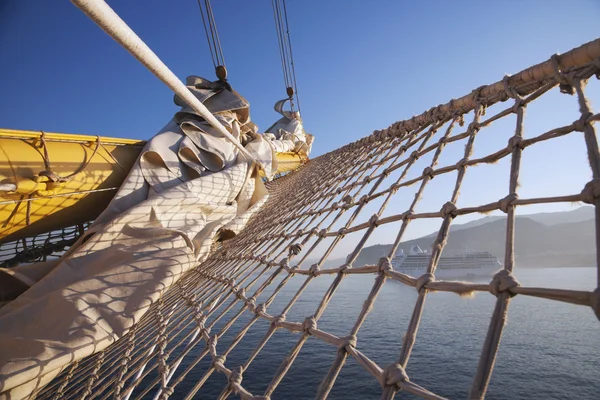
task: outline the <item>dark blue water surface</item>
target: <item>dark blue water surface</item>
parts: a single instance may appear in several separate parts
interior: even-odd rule
[[[600,399],[600,325],[591,308],[517,295],[510,304],[508,318],[486,399]],[[430,293],[427,298],[422,321],[406,372],[412,381],[440,395],[450,398],[467,398],[496,299],[490,293],[480,293],[470,299],[447,293]],[[414,289],[392,281],[386,281],[371,312],[359,332],[358,348],[381,367],[397,361],[400,351],[402,338],[407,328],[417,294]],[[290,399],[314,398],[319,384],[329,369],[336,355],[337,348],[310,337],[293,365],[274,393],[273,398]],[[373,275],[347,275],[318,323],[318,328],[344,337],[350,331],[375,279]],[[243,386],[255,395],[263,394],[282,361],[301,336],[281,329],[275,333],[244,374]],[[595,289],[596,283],[595,268],[553,268],[549,269],[521,269],[515,274],[523,285],[530,286],[585,290]],[[349,356],[329,397],[333,399],[376,399],[381,397],[381,388],[378,382]],[[300,321],[313,313],[332,280],[328,277],[318,277],[312,281],[287,316],[288,321]],[[268,329],[268,323],[260,318],[226,359],[226,365],[231,368],[244,363]],[[306,278],[295,275],[267,311],[272,315],[278,315]],[[209,399],[217,397],[227,383],[223,374],[213,372],[196,397]],[[208,355],[194,369],[183,383],[178,386],[173,398],[185,395],[204,374],[210,363]],[[218,343],[218,351],[222,352],[252,316],[246,311]],[[213,333],[222,328],[239,308],[235,307],[216,324]],[[259,297],[257,304],[265,301],[277,284],[278,279]],[[184,365],[201,351],[200,347],[184,359]],[[405,393],[398,393],[397,398],[414,397]]]

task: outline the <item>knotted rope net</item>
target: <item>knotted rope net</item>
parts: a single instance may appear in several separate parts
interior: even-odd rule
[[[301,382],[318,385],[316,398],[326,398],[350,357],[381,385],[382,398],[391,399],[401,390],[428,399],[442,398],[411,378],[406,373],[428,295],[432,291],[459,293],[489,292],[497,298],[470,392],[470,398],[483,398],[487,391],[512,297],[531,296],[588,307],[600,318],[600,290],[582,291],[520,286],[515,274],[515,210],[520,206],[545,203],[582,202],[596,206],[596,245],[600,245],[598,209],[600,202],[600,156],[594,125],[600,116],[591,110],[586,97],[586,81],[600,72],[600,39],[488,86],[480,87],[467,96],[433,108],[419,116],[396,124],[313,160],[299,170],[269,183],[270,200],[239,236],[225,242],[208,259],[165,291],[163,296],[131,331],[104,351],[72,364],[36,395],[40,399],[139,399],[196,398],[215,379],[221,386],[219,398],[235,395],[243,399],[269,399],[290,371],[308,340],[324,342],[336,356],[320,382]],[[436,267],[447,241],[452,221],[459,216],[497,211],[506,213],[506,242],[503,269],[488,283],[436,280]],[[521,161],[531,146],[567,135],[583,135],[593,178],[580,192],[551,197],[520,198],[518,186]],[[396,363],[379,366],[359,344],[360,330],[383,286],[395,282],[416,288],[418,295],[405,335],[399,343],[386,343],[392,351],[398,351]],[[319,327],[319,322],[343,280],[354,274],[371,274],[375,279],[358,315],[344,315],[354,321],[351,330],[339,336]],[[459,194],[465,175],[475,166],[493,163],[505,159],[510,161],[510,176],[505,198],[474,207],[457,207]],[[433,244],[427,272],[421,276],[410,276],[394,270],[391,261],[410,224],[424,219],[441,221]],[[571,123],[527,138],[523,134],[526,106],[555,90],[578,101],[579,117]],[[294,344],[284,358],[270,361],[279,365],[274,374],[262,375],[266,389],[258,394],[250,391],[242,378],[274,335],[289,334]],[[507,145],[483,157],[472,157],[479,137],[493,124],[512,115],[517,120]],[[363,247],[379,228],[395,225],[396,238],[386,257],[371,266],[356,263]],[[440,210],[414,211],[431,179],[453,173],[456,177],[451,193],[437,193],[446,202]],[[247,348],[243,362],[233,363],[227,359],[243,345],[245,336],[262,323],[268,326],[256,344]],[[326,262],[334,251],[350,235],[358,235],[358,241],[342,265],[327,267]],[[437,166],[444,149],[453,143],[464,143],[464,153],[453,165]],[[331,282],[323,297],[316,299],[301,298],[309,285],[328,276]],[[407,210],[386,216],[384,211],[401,193],[415,196]],[[300,319],[288,318],[296,302],[313,300],[314,311]],[[413,178],[407,178],[417,159],[430,156],[431,163]],[[507,102],[508,106],[490,117],[485,112],[490,106]],[[364,214],[375,201],[380,205],[372,215]],[[283,295],[282,310],[272,306]],[[290,285],[291,279],[300,279],[300,285]]]

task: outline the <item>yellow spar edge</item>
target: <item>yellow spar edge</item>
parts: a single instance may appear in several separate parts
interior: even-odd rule
[[[0,189],[0,237],[0,242],[7,242],[86,222],[95,218],[104,210],[131,169],[143,147],[145,141],[85,135],[0,129]]]
[[[100,141],[105,144],[118,145],[136,145],[143,146],[146,142],[143,140],[116,138],[112,137],[96,136],[80,134],[54,133],[56,132],[16,130],[0,128],[0,138],[31,139],[41,139],[42,135],[43,134],[47,140],[71,142],[85,142],[96,141],[98,137]]]
[[[5,129],[0,128],[0,243],[9,242],[93,220],[104,210],[128,174],[143,148],[146,141],[99,136]],[[276,154],[277,164],[277,173],[286,173],[298,169],[309,159],[305,156],[290,152]]]

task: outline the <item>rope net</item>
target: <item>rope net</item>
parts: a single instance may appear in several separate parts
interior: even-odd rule
[[[75,242],[85,231],[92,223],[91,221],[80,224],[63,228],[59,230],[52,231],[10,242],[4,243],[0,246],[0,267],[9,268],[17,264],[23,263],[42,262],[49,260],[60,258]]]
[[[582,291],[521,286],[515,276],[515,211],[519,206],[548,203],[581,202],[600,206],[600,158],[594,126],[600,115],[592,113],[585,95],[587,79],[600,72],[600,59],[567,68],[562,55],[542,64],[553,72],[523,79],[527,71],[473,91],[470,95],[440,106],[313,160],[299,170],[269,183],[270,200],[240,235],[224,243],[208,259],[165,291],[163,296],[128,334],[103,351],[71,365],[37,394],[37,399],[154,399],[206,397],[207,386],[219,385],[218,395],[207,396],[224,398],[234,394],[243,399],[269,399],[289,374],[308,340],[333,356],[321,381],[300,383],[316,386],[316,398],[327,398],[342,368],[352,359],[380,384],[383,399],[391,399],[401,390],[426,399],[442,398],[406,374],[428,295],[434,291],[461,293],[489,292],[497,298],[470,391],[470,398],[484,398],[489,383],[511,300],[516,295],[537,297],[591,308],[600,319],[600,290]],[[489,283],[435,280],[437,264],[446,244],[452,222],[456,217],[498,210],[506,214],[506,236],[504,266]],[[521,160],[532,146],[582,132],[593,178],[580,192],[551,197],[519,198],[519,180]],[[359,339],[362,327],[384,285],[399,283],[416,288],[418,295],[403,340],[385,345],[397,354],[395,363],[379,366],[360,345]],[[410,225],[423,220],[440,221],[426,274],[412,277],[395,270],[390,262]],[[342,282],[355,274],[369,274],[375,278],[358,315],[343,315],[353,320],[350,330],[339,335],[320,327],[320,321]],[[508,187],[502,199],[477,206],[459,207],[459,193],[466,175],[476,166],[504,161],[509,165]],[[528,138],[523,134],[526,106],[550,92],[572,95],[579,107],[579,115],[574,121]],[[283,358],[268,361],[276,364],[269,374],[260,374],[264,391],[251,391],[243,378],[271,340],[283,334],[293,343]],[[512,117],[515,121],[508,144],[482,157],[473,156],[479,137],[491,126]],[[362,250],[378,229],[392,228],[396,235],[390,251],[375,264],[356,263]],[[442,209],[417,212],[418,203],[432,178],[453,176],[450,193],[435,192]],[[330,268],[326,262],[350,236],[354,237],[353,247],[342,264]],[[446,166],[438,166],[446,148],[454,144],[465,145],[461,158]],[[327,288],[321,298],[306,298],[307,287],[329,278]],[[411,205],[401,213],[385,213],[401,194]],[[301,302],[310,303],[312,311],[297,319],[293,309]],[[246,343],[247,333],[263,329],[258,342]],[[490,117],[491,106],[505,102],[509,105]],[[423,171],[413,171],[418,160],[430,159]],[[596,231],[600,221],[596,210]]]

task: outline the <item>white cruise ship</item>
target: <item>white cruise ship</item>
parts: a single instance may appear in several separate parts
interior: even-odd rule
[[[443,279],[465,277],[492,277],[502,266],[496,257],[488,252],[465,251],[464,253],[454,256],[446,256],[442,255],[438,263],[435,274],[436,278]],[[402,249],[398,250],[392,260],[392,264],[395,270],[416,277],[426,273],[429,263],[432,254],[424,251],[417,245],[413,245],[407,255]]]

